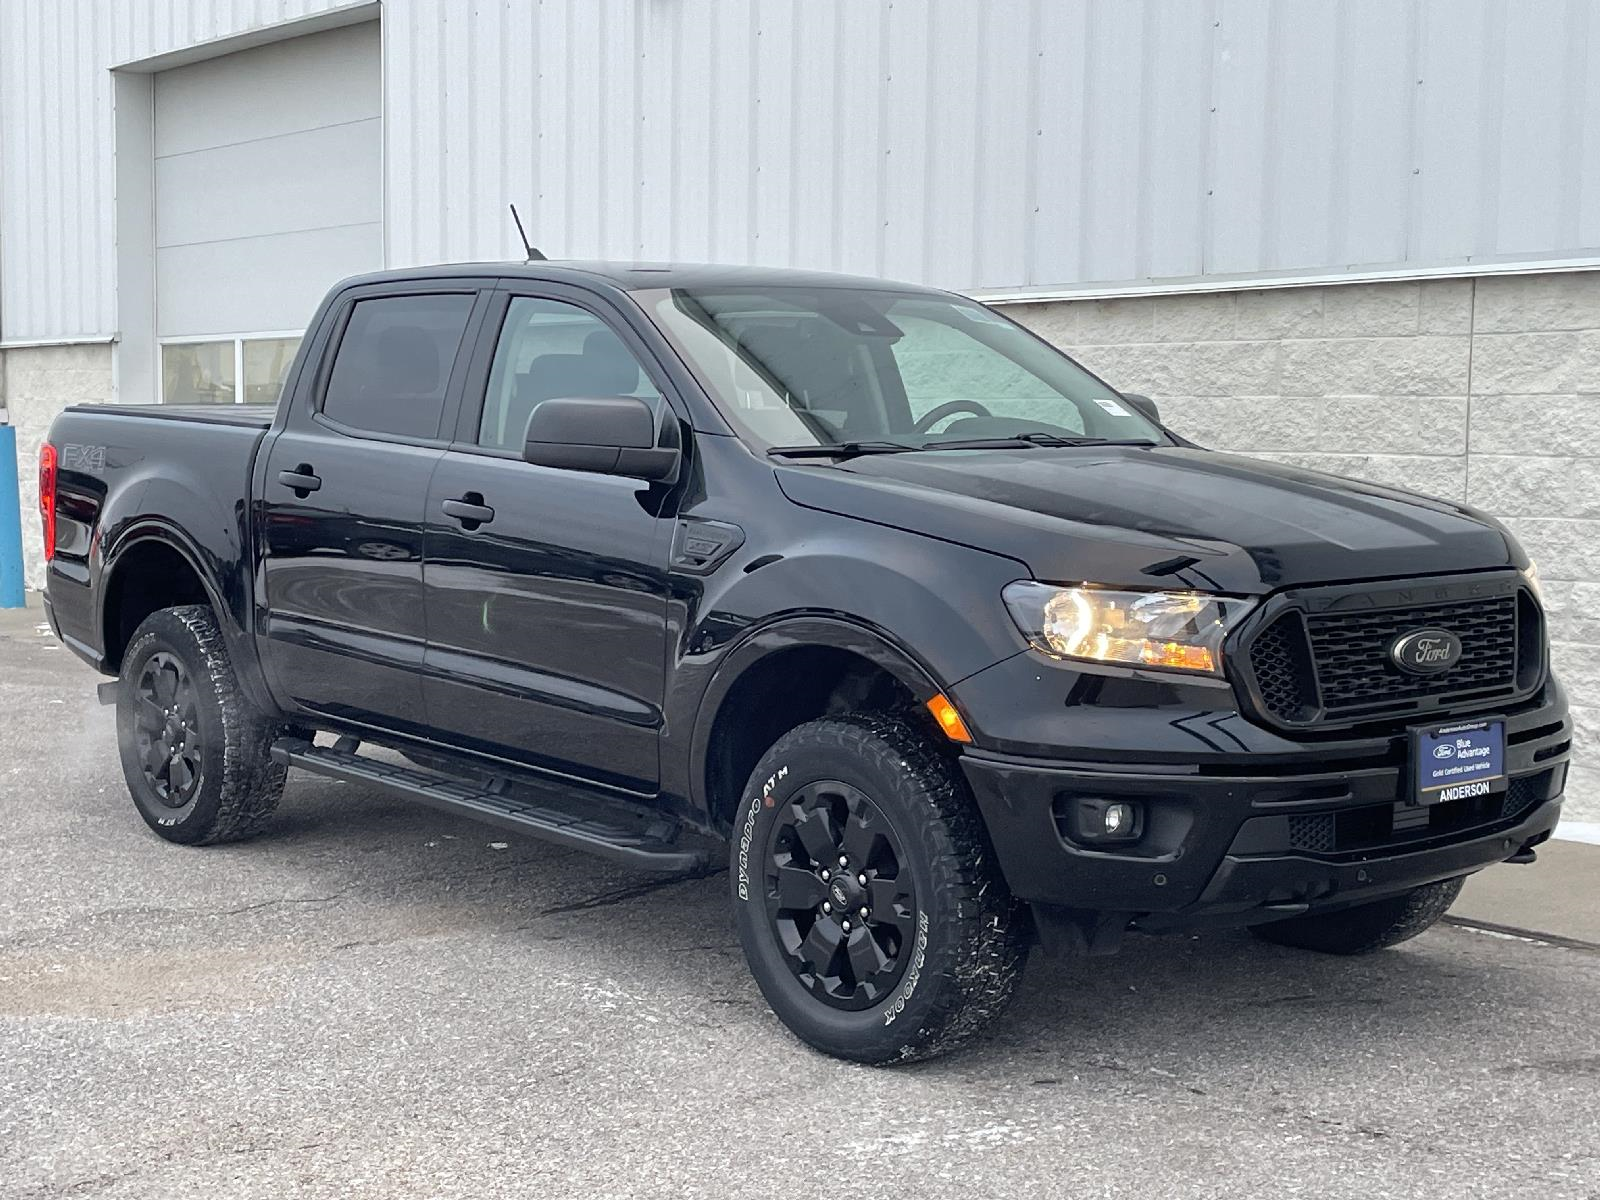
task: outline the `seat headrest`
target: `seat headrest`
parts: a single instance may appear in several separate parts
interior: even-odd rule
[[[814,403],[844,387],[852,377],[851,338],[835,326],[816,319],[796,323],[752,322],[738,331],[737,340],[749,358],[759,362],[783,388]]]
[[[587,335],[583,344],[582,355],[596,379],[605,379],[609,385],[603,395],[632,393],[639,383],[639,368],[636,360],[616,334],[609,329],[598,329]]]
[[[527,370],[519,376],[519,391],[524,391],[532,402],[561,397],[604,397],[631,395],[639,384],[639,368],[637,362],[617,336],[609,330],[597,330],[586,336],[581,354],[558,353],[541,355],[532,360]]]
[[[398,395],[425,395],[437,392],[441,385],[439,354],[435,338],[426,330],[417,326],[394,326],[380,332],[374,343],[374,376],[384,393]]]

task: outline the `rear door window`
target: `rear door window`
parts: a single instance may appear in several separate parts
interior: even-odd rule
[[[447,387],[474,300],[470,292],[368,298],[355,303],[338,348],[323,399],[322,413],[329,419],[356,431],[430,440],[439,437]]]

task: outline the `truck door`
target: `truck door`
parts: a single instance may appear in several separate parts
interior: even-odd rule
[[[522,460],[521,451],[533,405],[554,397],[640,396],[657,405],[666,403],[629,331],[588,306],[582,295],[554,285],[527,284],[499,294],[484,321],[484,336],[465,385],[456,441],[445,452],[428,488],[424,577],[428,632],[424,685],[431,724],[463,747],[642,793],[656,789],[666,644],[666,573],[671,523],[655,515],[651,485],[635,480],[536,466]]]
[[[260,493],[262,658],[284,706],[381,727],[422,732],[427,729],[420,676],[425,638],[422,589],[423,517],[429,479],[440,461],[459,388],[451,380],[478,294],[472,285],[433,286],[425,281],[397,292],[393,284],[351,294],[338,314],[321,370],[302,370],[285,426],[268,449]]]

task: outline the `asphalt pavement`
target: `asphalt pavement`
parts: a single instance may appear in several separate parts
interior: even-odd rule
[[[856,1197],[1600,1197],[1600,949],[1447,925],[1377,957],[1341,961],[1259,944],[1240,934],[1133,939],[1118,958],[1032,962],[1019,1000],[985,1040],[943,1061],[884,1071],[839,1064],[801,1047],[775,1022],[746,973],[730,929],[725,879],[652,878],[343,785],[295,774],[272,830],[247,844],[193,851],[159,842],[137,818],[121,784],[110,714],[93,703],[93,675],[34,626],[36,612],[0,622],[0,1197],[207,1197]],[[1564,877],[1568,903],[1595,909],[1600,891],[1582,871]]]

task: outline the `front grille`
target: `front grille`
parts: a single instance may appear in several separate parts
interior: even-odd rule
[[[1306,624],[1323,704],[1329,714],[1418,697],[1514,689],[1516,661],[1516,597],[1510,596],[1488,600],[1376,612],[1308,615]],[[1448,670],[1433,676],[1408,675],[1393,664],[1388,648],[1402,634],[1423,627],[1440,627],[1457,635],[1462,641],[1462,657]]]
[[[1299,723],[1314,714],[1318,705],[1315,676],[1303,630],[1298,620],[1279,619],[1258,636],[1252,648],[1252,659],[1257,683],[1269,712],[1282,720]]]
[[[1512,698],[1535,684],[1542,662],[1542,638],[1537,607],[1517,592],[1502,595],[1349,611],[1313,611],[1292,602],[1249,640],[1246,655],[1257,704],[1265,716],[1281,724],[1350,723],[1469,705],[1481,706]],[[1435,675],[1415,675],[1403,671],[1390,659],[1390,647],[1404,634],[1428,627],[1447,629],[1461,639],[1462,657],[1447,670]]]

